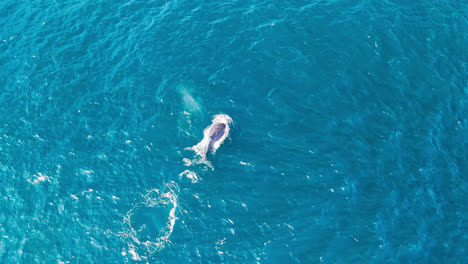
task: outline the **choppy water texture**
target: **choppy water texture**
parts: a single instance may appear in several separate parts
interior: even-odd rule
[[[2,0],[0,8],[0,263],[319,263],[465,263],[468,258],[468,19],[467,1],[284,1],[42,0],[32,1]],[[213,116],[224,112],[234,120],[229,137],[214,155],[207,156],[214,169],[196,161],[194,152],[186,149],[200,141]]]

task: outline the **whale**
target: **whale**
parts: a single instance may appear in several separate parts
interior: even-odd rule
[[[216,123],[211,127],[209,132],[210,138],[210,140],[207,148],[207,152],[209,152],[212,148],[214,143],[215,143],[221,139],[225,132],[226,128],[226,124],[222,123]]]
[[[228,137],[230,129],[230,125],[232,122],[232,118],[227,115],[223,114],[219,114],[214,116],[211,124],[203,132],[204,136],[202,140],[196,145],[192,147],[195,152],[205,160],[207,156],[210,152],[214,154],[224,141]]]

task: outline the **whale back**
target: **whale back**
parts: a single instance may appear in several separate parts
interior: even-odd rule
[[[202,157],[202,160],[206,160],[206,157],[209,152],[215,152],[221,145],[228,136],[230,131],[230,125],[232,122],[232,118],[227,115],[223,114],[219,114],[214,116],[210,126],[206,127],[203,131],[203,139],[194,146],[190,148],[195,151],[198,155]]]
[[[216,141],[220,139],[224,134],[226,126],[226,124],[222,123],[215,123],[211,128],[209,132],[210,137],[212,141]]]
[[[209,133],[210,137],[210,141],[206,151],[205,156],[210,151],[213,146],[214,143],[223,137],[226,128],[226,124],[222,123],[215,123],[210,129]]]

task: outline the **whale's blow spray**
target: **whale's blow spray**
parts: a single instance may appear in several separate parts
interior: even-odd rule
[[[194,98],[192,94],[192,92],[190,88],[182,85],[179,85],[176,89],[178,93],[182,96],[183,106],[184,104],[184,110],[185,110],[191,113],[200,113],[201,109],[200,103],[200,99],[198,98]]]
[[[229,125],[232,123],[232,119],[228,115],[222,114],[218,114],[220,115],[215,115],[210,126],[207,127],[204,131],[204,136],[202,140],[196,145],[191,148],[193,150],[205,160],[207,155],[211,150],[214,154],[228,136],[230,129]]]

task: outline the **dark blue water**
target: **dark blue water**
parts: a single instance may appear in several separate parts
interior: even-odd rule
[[[32,1],[2,0],[0,10],[0,263],[322,263],[466,263],[468,248],[468,6],[467,1],[276,1],[42,0]],[[215,154],[207,155],[212,167],[198,162],[194,153],[186,148],[199,143],[214,114],[228,114],[234,121],[228,138]]]

